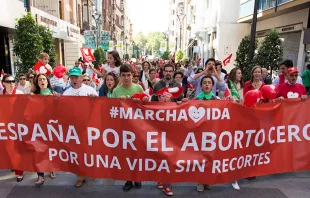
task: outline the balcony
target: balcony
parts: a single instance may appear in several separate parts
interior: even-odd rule
[[[252,15],[254,10],[254,4],[255,0],[249,0],[240,5],[240,11],[239,18],[241,18]],[[259,0],[258,11],[259,12],[260,12],[274,8],[275,8],[276,0]],[[294,1],[295,0],[278,0],[278,6]]]

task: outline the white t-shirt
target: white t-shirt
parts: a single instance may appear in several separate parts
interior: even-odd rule
[[[107,74],[108,73],[112,72],[117,76],[119,76],[120,71],[120,67],[116,67],[112,68],[108,65],[107,64],[103,66],[103,67]]]
[[[93,88],[84,84],[82,84],[82,85],[79,89],[75,89],[72,87],[67,90],[62,94],[65,96],[89,96],[87,95],[92,94],[98,96],[98,95],[97,91]]]
[[[18,82],[17,90],[18,90],[24,93],[25,94],[29,94],[31,91],[32,86],[30,82],[28,81],[26,81],[25,86],[23,86],[19,83]]]
[[[23,92],[17,89],[15,94],[25,94]],[[0,95],[4,95],[3,94],[4,89],[0,91]],[[7,95],[9,95],[8,93]]]

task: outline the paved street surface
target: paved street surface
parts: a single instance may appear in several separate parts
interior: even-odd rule
[[[57,173],[57,178],[53,181],[46,176],[45,185],[39,188],[34,186],[37,176],[33,173],[27,173],[21,183],[17,183],[14,174],[7,170],[0,170],[0,198],[71,198],[75,197],[80,198],[105,197],[122,198],[120,197],[148,198],[167,197],[164,193],[156,188],[156,182],[144,182],[142,189],[133,189],[129,192],[125,193],[122,190],[123,181],[119,181],[107,179],[88,179],[86,184],[82,188],[77,189],[73,186],[76,180],[76,176],[74,174],[66,173]],[[256,180],[250,181],[244,179],[239,181],[241,189],[240,191],[235,191],[230,184],[226,184],[216,185],[212,190],[201,193],[197,192],[195,183],[178,183],[173,185],[174,197],[213,197],[223,198],[236,197],[240,198],[247,197],[254,198],[258,197],[265,198],[310,198],[310,172],[299,172],[297,173],[290,173],[258,177]]]

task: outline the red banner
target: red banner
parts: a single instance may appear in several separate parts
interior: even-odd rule
[[[257,176],[276,173],[306,170],[310,170],[310,126],[309,119],[310,101],[302,102],[298,99],[270,104],[265,104],[255,108],[249,108],[226,101],[193,101],[180,105],[173,103],[137,103],[115,99],[79,97],[27,96],[1,96],[0,101],[2,105],[0,116],[0,169],[15,169],[38,172],[64,171],[95,178],[111,178],[119,180],[152,181],[171,183],[178,182],[221,183],[252,176]]]

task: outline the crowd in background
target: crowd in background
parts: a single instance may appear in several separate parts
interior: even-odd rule
[[[277,97],[281,100],[288,98],[300,98],[305,101],[310,93],[310,65],[307,65],[307,70],[300,75],[298,70],[294,66],[292,60],[286,60],[279,64],[279,74],[273,81],[267,69],[260,66],[253,67],[249,81],[244,82],[241,69],[237,67],[228,72],[223,67],[222,63],[212,58],[208,59],[205,63],[201,63],[200,60],[175,63],[173,60],[158,60],[150,61],[142,59],[137,59],[133,61],[122,61],[117,51],[112,51],[108,53],[108,60],[97,66],[79,59],[71,69],[64,72],[61,78],[40,73],[30,68],[28,74],[19,74],[16,79],[11,75],[7,74],[2,77],[2,83],[0,86],[0,94],[5,95],[15,94],[46,95],[83,96],[98,97],[119,98],[124,100],[131,99],[137,101],[177,102],[180,103],[190,100],[219,100],[223,99],[232,101],[240,104],[244,104],[244,98],[247,93],[253,90],[261,90],[264,86],[273,84],[279,86],[279,92]],[[124,186],[123,190],[128,191],[134,187],[141,188],[141,181],[127,181]],[[166,195],[173,195],[171,187],[171,184],[166,184],[158,183],[158,188],[163,190]],[[44,173],[38,173],[38,179],[35,183],[38,187],[44,183]],[[44,64],[48,64],[49,56],[45,53],[40,54],[40,61]],[[84,176],[79,176],[75,186],[82,187],[86,180]],[[202,184],[198,184],[197,190],[201,192],[207,189],[211,189],[210,185]],[[15,170],[18,182],[23,181],[23,171]],[[239,184],[235,181],[231,183],[234,189],[240,190]],[[51,178],[56,178],[56,173],[51,173]],[[265,99],[261,102],[267,102]]]

